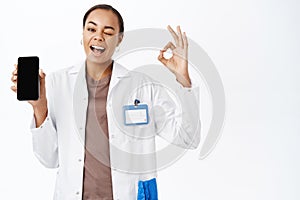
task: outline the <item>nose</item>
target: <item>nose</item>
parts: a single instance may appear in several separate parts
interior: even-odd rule
[[[104,41],[103,33],[101,32],[97,34],[96,34],[94,38],[94,40],[101,41],[101,42]]]

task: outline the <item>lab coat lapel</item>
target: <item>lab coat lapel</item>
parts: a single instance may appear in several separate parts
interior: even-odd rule
[[[88,103],[88,93],[86,81],[86,71],[85,62],[81,62],[70,69],[69,74],[70,81],[71,91],[73,91],[73,112],[74,120],[79,138],[81,139],[84,145],[85,139],[85,133],[86,115]],[[124,67],[114,61],[112,75],[109,87],[107,98],[107,102],[110,102],[110,98],[111,92],[115,86],[119,83],[119,81],[123,78],[129,77],[129,71]]]
[[[108,96],[109,97],[112,90],[118,83],[122,78],[130,77],[129,76],[129,70],[128,70],[124,67],[118,63],[117,64],[114,60],[112,75],[109,87]],[[69,72],[71,84],[72,91],[74,91],[76,76],[73,76],[78,74],[82,68],[85,68],[85,63],[83,62],[74,66]],[[84,80],[85,80],[85,69],[83,69],[84,74],[81,74],[80,76],[84,75],[83,76]],[[86,85],[86,82],[85,83]]]
[[[74,88],[72,88],[73,92],[73,113],[76,130],[78,136],[82,143],[83,144],[85,144],[85,133],[86,119],[86,115],[88,103],[88,92],[86,80],[86,70],[84,62],[80,65],[78,65],[73,68],[75,69],[71,69],[69,73],[70,74],[70,78],[71,84]]]
[[[129,70],[128,70],[124,67],[118,63],[114,62],[113,67],[111,80],[110,82],[109,89],[107,97],[107,101],[108,103],[111,95],[111,93],[113,89],[118,83],[122,78],[130,77],[129,76]]]

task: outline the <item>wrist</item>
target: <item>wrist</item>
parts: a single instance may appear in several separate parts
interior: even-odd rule
[[[47,104],[45,105],[39,105],[33,106],[34,114],[35,121],[36,125],[36,127],[40,127],[42,123],[43,123],[46,118],[48,114],[48,111]]]
[[[40,112],[48,109],[47,106],[47,100],[46,102],[37,104],[36,105],[32,105],[33,111],[36,112]]]
[[[190,87],[192,86],[190,78],[188,74],[183,75],[181,74],[177,75],[176,76],[176,80],[184,87],[192,88]]]
[[[48,111],[47,103],[39,105],[34,105],[33,108],[34,114],[36,118],[46,118]]]

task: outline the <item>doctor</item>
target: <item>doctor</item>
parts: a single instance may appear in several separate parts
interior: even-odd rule
[[[111,59],[116,47],[122,42],[124,29],[123,19],[118,11],[109,5],[101,4],[89,9],[83,17],[83,37],[82,42],[86,56],[85,62],[58,71],[47,76],[40,70],[40,98],[36,101],[29,101],[33,108],[34,116],[31,127],[34,154],[43,165],[50,168],[58,168],[54,199],[58,200],[77,199],[117,199],[121,200],[148,199],[157,199],[155,140],[154,136],[159,135],[171,143],[184,148],[196,149],[200,140],[200,124],[197,101],[193,101],[198,88],[191,88],[191,81],[189,76],[187,59],[188,45],[186,34],[182,33],[178,25],[176,33],[169,25],[168,29],[176,43],[169,42],[160,52],[158,60],[174,74],[181,87],[177,94],[186,102],[179,110],[176,104],[162,88],[147,76],[129,71]],[[14,85],[10,88],[16,93],[17,75],[17,65],[12,77]],[[131,111],[138,108],[142,111],[142,119],[138,119]],[[167,60],[162,54],[168,49],[172,49],[173,56]]]

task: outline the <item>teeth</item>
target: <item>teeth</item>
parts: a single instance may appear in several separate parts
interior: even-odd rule
[[[104,50],[106,48],[99,46],[93,46],[91,47],[97,50]]]

